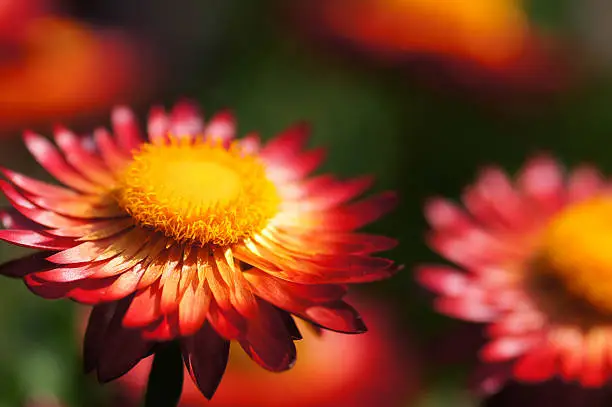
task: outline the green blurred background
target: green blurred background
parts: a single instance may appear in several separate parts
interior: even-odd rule
[[[57,13],[95,26],[121,28],[147,39],[164,71],[147,91],[117,101],[132,102],[143,121],[151,102],[169,104],[183,95],[199,101],[207,113],[229,106],[236,113],[240,133],[257,130],[267,139],[295,121],[308,120],[314,129],[311,145],[328,147],[329,155],[323,170],[349,176],[376,174],[378,190],[398,189],[403,200],[399,210],[368,229],[399,238],[401,246],[388,255],[407,266],[396,278],[360,288],[366,293],[390,304],[417,355],[422,376],[421,393],[414,405],[422,407],[477,405],[462,387],[476,357],[472,353],[479,336],[464,325],[437,314],[430,307],[431,298],[413,282],[412,266],[437,259],[422,242],[426,227],[421,208],[428,195],[443,195],[456,198],[484,164],[496,163],[513,172],[531,153],[549,151],[569,166],[585,161],[596,163],[605,171],[612,170],[609,145],[612,134],[612,66],[605,56],[612,53],[612,43],[605,41],[606,13],[593,11],[602,4],[612,22],[612,9],[595,0],[533,0],[524,5],[534,26],[557,41],[571,65],[571,77],[562,89],[535,96],[527,90],[458,86],[447,82],[423,81],[410,63],[376,63],[365,53],[343,49],[342,45],[321,37],[311,38],[288,17],[291,10],[286,1],[187,1],[84,1],[60,2]],[[67,301],[46,301],[33,296],[20,281],[2,279],[0,286],[0,407],[20,406],[28,398],[55,396],[70,406],[103,406],[112,404],[112,386],[100,387],[93,378],[82,376],[78,339],[75,332],[77,306]],[[49,179],[25,152],[18,135],[21,129],[9,128],[3,131],[0,165]],[[108,113],[93,112],[78,117],[57,115],[63,123],[84,132],[98,125],[108,125]],[[26,251],[1,243],[0,259],[14,258]],[[49,135],[55,119],[33,120],[31,126]],[[554,65],[549,77],[553,76],[566,67]],[[450,345],[457,353],[439,356]],[[454,69],[443,61],[437,69]]]

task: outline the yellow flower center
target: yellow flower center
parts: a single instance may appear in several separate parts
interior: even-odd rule
[[[173,138],[170,144],[164,145],[145,144],[134,156],[133,160],[121,174],[116,194],[119,205],[143,226],[153,228],[178,241],[189,241],[201,244],[229,245],[264,229],[268,221],[277,213],[280,201],[275,185],[267,178],[264,166],[257,157],[246,154],[235,145],[228,148],[214,142],[180,140]]]
[[[599,197],[572,206],[555,216],[544,233],[541,261],[539,269],[560,280],[567,292],[587,302],[601,312],[608,314],[612,313],[612,199]]]

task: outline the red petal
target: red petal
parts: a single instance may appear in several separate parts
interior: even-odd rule
[[[491,362],[498,362],[516,358],[531,350],[534,345],[536,345],[539,338],[532,336],[527,336],[523,337],[505,337],[497,339],[489,343],[481,350],[480,355],[483,361],[490,363]]]
[[[34,231],[20,230],[0,230],[0,239],[13,244],[24,247],[49,250],[63,250],[74,246],[74,241],[68,239],[58,238],[42,234]]]
[[[29,151],[44,168],[57,179],[66,185],[70,187],[86,193],[91,193],[96,194],[102,192],[102,187],[98,186],[82,176],[77,172],[71,166],[67,164],[63,157],[50,141],[38,135],[29,132],[24,135],[25,143]]]
[[[159,304],[160,300],[161,292],[157,284],[156,285],[145,288],[136,293],[123,319],[123,325],[129,328],[140,328],[154,323],[161,316]]]
[[[223,376],[228,362],[230,343],[219,336],[212,328],[209,324],[205,324],[195,335],[182,339],[181,343],[183,354],[183,359],[192,379],[196,385],[204,395],[208,399],[212,398]]]
[[[239,340],[242,347],[253,360],[265,369],[276,372],[284,371],[289,369],[294,365],[296,358],[296,350],[295,345],[292,339],[292,335],[288,331],[284,319],[280,314],[282,312],[267,304],[260,302],[260,312],[256,318],[250,319],[248,329],[244,338]]]
[[[330,208],[350,200],[360,195],[372,186],[374,177],[368,176],[345,181],[338,181],[328,178],[315,178],[310,180],[310,184],[305,185],[304,188],[308,190],[307,194],[305,195],[307,207],[318,210]],[[330,180],[325,182],[317,182],[317,180]]]
[[[75,191],[55,185],[50,184],[28,177],[24,175],[1,167],[0,170],[9,181],[28,193],[51,198],[68,197],[66,198],[79,196]]]
[[[518,379],[529,382],[541,382],[549,379],[556,373],[557,365],[557,351],[553,348],[547,345],[532,350],[517,361],[514,366],[514,374]]]
[[[71,219],[47,210],[41,209],[28,200],[22,195],[11,185],[7,181],[0,180],[0,189],[4,194],[15,209],[28,218],[41,225],[52,228],[61,227],[68,227],[80,225],[84,222],[80,220]]]
[[[210,323],[219,334],[226,339],[235,339],[241,337],[247,328],[247,321],[233,309],[223,309],[219,307],[215,301],[211,301],[208,312],[208,320]]]
[[[147,327],[143,329],[142,334],[143,338],[154,341],[167,341],[175,339],[180,336],[178,314],[176,311],[175,313],[169,314]]]
[[[215,140],[219,140],[223,143],[226,144],[235,137],[236,128],[234,115],[228,110],[216,113],[210,120],[203,133],[207,139]]]
[[[163,107],[159,106],[154,106],[151,110],[149,114],[147,129],[148,129],[148,135],[151,142],[155,144],[159,144],[165,142],[167,139],[167,134],[170,126],[170,122],[165,111]]]
[[[170,132],[173,136],[183,138],[194,138],[195,136],[203,133],[204,123],[198,105],[189,101],[184,100],[175,104],[170,115]]]
[[[44,229],[41,225],[34,222],[23,215],[17,211],[13,208],[5,208],[0,210],[0,222],[3,227],[7,229],[14,229],[29,230],[40,231]]]
[[[421,266],[416,269],[416,280],[421,284],[437,294],[442,294],[446,296],[461,296],[465,289],[471,282],[467,274],[451,267],[445,266]]]
[[[98,156],[85,149],[82,143],[74,133],[64,128],[58,127],[54,133],[56,142],[62,151],[67,162],[86,178],[100,185],[106,186],[114,183],[114,178],[109,169]]]
[[[121,169],[129,161],[130,157],[117,146],[110,133],[105,129],[99,128],[94,133],[94,137],[98,148],[104,161],[110,169],[115,171]]]
[[[29,274],[42,271],[54,267],[54,265],[45,259],[48,256],[49,252],[38,252],[33,254],[17,259],[2,263],[0,266],[0,274],[5,276],[17,278],[22,278]]]
[[[343,297],[346,292],[346,288],[339,285],[319,284],[321,285],[307,285],[290,282],[276,278],[255,268],[244,271],[245,278],[250,282],[252,288],[258,296],[279,307],[291,311],[302,311],[305,307],[320,303],[324,303],[337,300]]]
[[[123,301],[118,303],[111,303],[103,304],[94,308],[85,337],[85,353],[86,367],[93,368],[97,371],[99,381],[104,382],[111,381],[125,374],[143,358],[148,356],[153,346],[151,342],[143,340],[138,330],[133,330],[122,327],[121,323],[129,302]]]
[[[134,150],[139,148],[143,142],[140,133],[139,126],[133,113],[127,106],[118,106],[113,109],[111,116],[111,118],[113,129],[120,147],[127,153],[130,154]]]
[[[354,230],[373,222],[392,210],[397,206],[398,200],[396,193],[392,192],[385,192],[358,202],[339,208],[333,210],[326,214],[324,223],[319,226],[329,230],[342,231]]]
[[[353,334],[367,332],[367,327],[356,310],[344,301],[336,301],[307,308],[304,316],[299,315],[313,323],[326,329],[338,332]]]
[[[570,202],[575,202],[583,200],[593,196],[598,193],[604,188],[605,184],[604,178],[600,171],[596,168],[591,166],[582,166],[575,169],[570,175],[568,182],[568,194]]]
[[[299,123],[287,129],[267,143],[261,150],[260,155],[265,161],[273,163],[278,162],[287,162],[287,157],[291,157],[299,153],[310,134],[310,126],[306,123]]]
[[[551,213],[561,207],[566,199],[563,175],[563,171],[558,162],[552,158],[546,155],[537,156],[528,161],[519,177],[518,182],[519,186],[523,193],[535,203],[537,207],[547,213]]]
[[[187,287],[179,305],[179,328],[181,336],[189,336],[197,332],[205,322],[212,296],[209,288],[205,282],[194,282]]]

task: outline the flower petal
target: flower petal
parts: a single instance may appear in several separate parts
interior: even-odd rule
[[[218,140],[225,144],[227,143],[235,137],[236,129],[235,118],[231,111],[226,110],[217,113],[212,117],[203,132],[206,139],[211,140]]]
[[[141,146],[143,142],[137,121],[132,110],[125,106],[117,106],[112,110],[111,118],[113,129],[120,147],[128,154],[137,149]]]
[[[43,137],[30,132],[24,135],[25,143],[29,151],[44,168],[57,179],[66,185],[70,187],[85,193],[92,193],[94,194],[102,192],[102,187],[98,186],[75,171],[71,166],[67,164],[63,157],[50,141]]]
[[[188,138],[193,139],[195,136],[203,133],[204,124],[200,110],[197,104],[184,100],[175,104],[170,115],[170,128],[169,130],[172,135],[181,138]]]
[[[249,320],[249,326],[247,331],[245,337],[240,339],[240,344],[247,354],[257,363],[264,368],[271,371],[278,372],[284,371],[289,369],[294,365],[296,358],[296,349],[291,335],[287,329],[284,319],[279,314],[283,312],[267,304],[260,302],[259,307],[260,311],[256,317]]]
[[[17,278],[22,278],[29,274],[42,271],[54,267],[54,265],[46,260],[46,258],[49,254],[49,252],[43,251],[42,252],[38,252],[16,259],[5,262],[0,265],[0,274],[5,276]]]
[[[196,334],[185,338],[181,339],[181,344],[183,355],[183,359],[192,379],[197,386],[207,399],[211,399],[215,392],[222,378],[226,368],[229,356],[230,343],[218,335],[209,324],[205,324]]]

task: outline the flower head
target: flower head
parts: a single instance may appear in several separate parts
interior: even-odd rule
[[[417,273],[420,282],[438,294],[435,305],[438,311],[453,317],[487,324],[488,344],[481,350],[480,357],[486,364],[476,376],[484,391],[494,391],[509,377],[528,382],[538,382],[557,377],[589,387],[602,385],[609,379],[612,372],[609,360],[612,329],[612,261],[610,244],[612,236],[612,197],[609,186],[594,168],[586,166],[571,171],[565,179],[560,165],[550,158],[542,156],[529,161],[514,184],[500,169],[490,168],[484,171],[473,186],[467,189],[463,197],[464,209],[444,199],[433,199],[426,205],[426,215],[432,228],[428,239],[433,249],[463,269],[443,265],[422,266]]]
[[[14,208],[2,211],[6,230],[0,230],[0,239],[23,246],[45,250],[1,266],[0,273],[22,277],[33,292],[47,298],[67,297],[93,306],[84,345],[86,370],[96,370],[100,381],[109,381],[129,371],[139,360],[154,351],[157,342],[179,339],[186,367],[202,392],[210,399],[226,367],[230,340],[237,340],[251,358],[265,368],[276,372],[291,368],[296,358],[295,340],[301,338],[292,314],[322,328],[348,333],[361,333],[366,329],[357,312],[343,300],[347,284],[367,282],[388,277],[398,269],[392,261],[371,255],[395,246],[393,239],[353,231],[391,210],[396,197],[389,192],[356,202],[349,202],[370,187],[370,177],[341,182],[331,175],[307,176],[322,162],[322,150],[302,151],[309,130],[303,125],[294,126],[263,146],[255,134],[236,140],[232,115],[222,111],[206,124],[193,104],[179,102],[169,115],[157,107],[150,114],[147,140],[143,139],[130,109],[117,107],[112,116],[114,135],[103,129],[96,130],[93,138],[82,140],[66,129],[56,129],[55,144],[33,133],[26,133],[25,143],[38,162],[65,186],[44,183],[6,169],[0,187]]]

